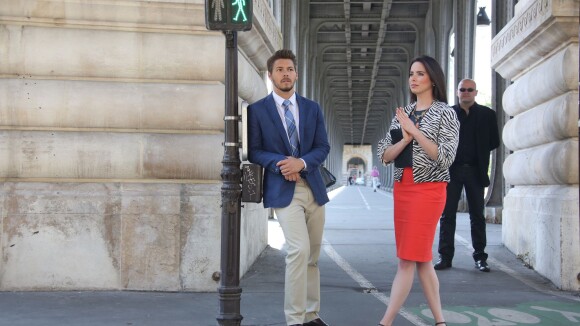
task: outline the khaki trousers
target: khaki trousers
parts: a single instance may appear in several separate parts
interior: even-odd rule
[[[287,247],[285,282],[285,297],[284,308],[287,325],[302,324],[317,318],[320,307],[320,280],[318,264],[321,247],[325,216],[324,206],[318,205],[314,199],[311,189],[303,179],[297,182],[293,199],[287,207],[274,209],[284,234]]]

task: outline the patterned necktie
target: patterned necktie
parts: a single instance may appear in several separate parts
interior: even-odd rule
[[[286,122],[288,135],[292,151],[292,157],[299,157],[299,144],[298,135],[296,131],[296,127],[294,118],[292,113],[289,109],[289,105],[292,103],[288,100],[284,100],[282,105],[284,109],[284,114]]]

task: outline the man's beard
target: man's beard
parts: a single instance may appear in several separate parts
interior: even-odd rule
[[[274,85],[275,87],[283,92],[288,92],[292,90],[294,88],[295,82],[294,82],[289,86],[285,87],[277,83],[274,83]]]

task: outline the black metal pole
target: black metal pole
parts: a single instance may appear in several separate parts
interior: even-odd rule
[[[219,325],[234,326],[241,325],[240,300],[242,290],[239,286],[240,246],[241,196],[241,175],[239,151],[238,118],[237,102],[238,96],[238,66],[237,31],[224,31],[226,40],[225,59],[225,133],[223,164],[221,176],[223,182],[221,190],[222,204],[221,249],[221,272],[219,292],[220,304],[220,313],[217,318]]]

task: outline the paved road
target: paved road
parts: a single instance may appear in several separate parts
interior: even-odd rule
[[[391,194],[386,192],[374,192],[368,187],[355,186],[342,188],[332,193],[332,200],[327,206],[327,219],[325,229],[325,244],[320,263],[322,288],[322,317],[332,325],[376,325],[385,310],[397,264],[393,225],[393,206]],[[547,280],[528,268],[501,244],[501,225],[488,225],[488,244],[489,262],[492,269],[491,273],[483,273],[474,268],[470,238],[469,219],[467,214],[459,214],[456,241],[456,255],[452,269],[437,272],[441,283],[441,296],[448,325],[580,325],[580,294],[558,291]],[[242,283],[244,290],[242,305],[246,322],[250,325],[283,325],[283,314],[278,311],[260,311],[259,306],[271,308],[277,304],[282,305],[283,267],[279,262],[283,259],[283,238],[277,222],[271,221],[270,247],[245,277]],[[417,279],[411,293],[395,325],[433,325],[433,321]],[[436,237],[433,252],[437,258],[436,247],[438,240]]]
[[[332,199],[328,205],[323,250],[320,258],[322,303],[321,316],[332,326],[375,326],[388,304],[390,288],[396,269],[396,258],[392,216],[393,210],[391,194],[382,191],[374,192],[368,187],[354,186],[341,188],[331,193]],[[444,313],[449,325],[507,326],[512,325],[580,325],[580,293],[560,292],[501,245],[501,225],[488,225],[488,250],[491,273],[482,273],[475,269],[471,256],[468,215],[459,214],[456,241],[456,256],[451,270],[438,271]],[[216,293],[103,292],[1,292],[0,297],[0,325],[96,325],[192,325],[196,326],[217,325],[218,299]],[[241,305],[243,318],[242,325],[250,326],[285,325],[282,308],[283,296],[284,262],[283,239],[277,220],[270,220],[269,246],[240,282],[243,289]],[[432,325],[433,321],[417,281],[395,325]],[[436,239],[434,249],[436,257]]]

